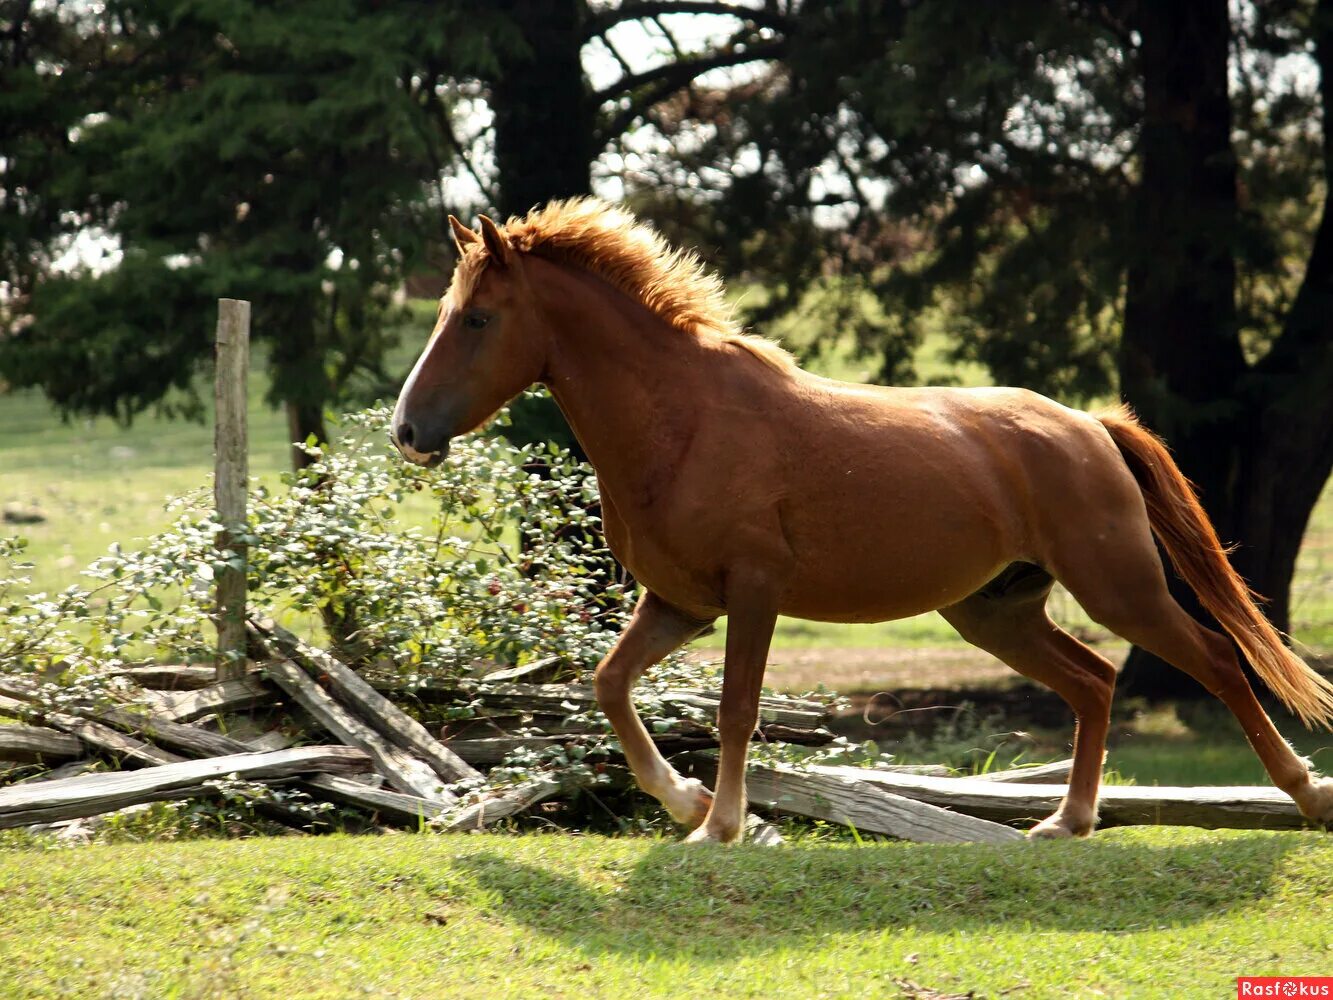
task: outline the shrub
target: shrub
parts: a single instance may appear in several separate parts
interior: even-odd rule
[[[598,571],[608,558],[595,529],[596,478],[565,451],[537,445],[516,448],[495,437],[473,436],[459,440],[441,466],[426,470],[401,461],[384,442],[385,409],[346,416],[337,448],[308,448],[315,460],[308,468],[285,477],[283,489],[253,491],[247,528],[250,606],[298,616],[320,614],[357,660],[410,677],[459,676],[481,661],[511,664],[554,654],[578,669],[595,663],[607,651],[632,608],[632,595]],[[23,595],[22,539],[0,539],[0,662],[32,670],[52,667],[120,667],[132,651],[204,663],[213,658],[212,581],[223,569],[240,564],[236,553],[214,547],[219,526],[205,490],[172,501],[181,514],[172,526],[133,552],[116,547],[85,572],[94,584],[55,595]]]

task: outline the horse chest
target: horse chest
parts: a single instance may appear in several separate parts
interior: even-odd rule
[[[722,613],[722,585],[724,562],[716,544],[702,543],[699,534],[690,532],[687,517],[668,513],[657,517],[642,510],[623,511],[605,492],[603,498],[603,527],[610,549],[642,585],[678,608],[703,617]]]

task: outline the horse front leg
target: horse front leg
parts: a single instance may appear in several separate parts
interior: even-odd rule
[[[722,696],[718,716],[720,751],[713,802],[703,823],[687,838],[688,842],[735,843],[742,838],[747,805],[745,782],[746,755],[759,717],[759,701],[768,652],[777,616],[777,599],[761,579],[736,586],[743,581],[733,579],[728,589],[728,626]]]
[[[685,779],[665,759],[652,741],[631,700],[631,687],[646,670],[676,649],[705,630],[712,622],[691,618],[645,589],[628,625],[612,649],[595,670],[594,687],[599,705],[615,732],[636,781],[643,790],[659,800],[679,824],[692,827],[704,821],[712,796],[697,779]]]

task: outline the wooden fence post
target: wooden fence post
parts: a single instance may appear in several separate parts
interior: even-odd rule
[[[215,410],[215,501],[219,521],[225,529],[217,535],[217,547],[239,553],[243,568],[226,568],[216,576],[216,619],[218,634],[216,669],[218,681],[242,677],[245,672],[246,628],[246,546],[232,532],[246,525],[248,476],[247,405],[247,382],[250,329],[250,304],[247,300],[219,299],[216,337]]]

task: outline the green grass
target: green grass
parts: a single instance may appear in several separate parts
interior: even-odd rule
[[[1318,834],[1135,829],[1103,832],[1086,843],[932,846],[883,841],[859,847],[810,840],[776,848],[701,849],[655,840],[557,836],[332,837],[92,847],[56,852],[0,851],[5,920],[0,927],[0,994],[14,998],[92,996],[289,998],[346,997],[884,997],[904,995],[896,979],[946,993],[1030,997],[1230,996],[1237,974],[1322,974],[1333,961],[1333,839]]]
[[[1271,785],[1271,781],[1236,720],[1219,702],[1206,701],[1157,708],[1112,726],[1105,768],[1112,780],[1150,786]],[[958,721],[922,735],[910,734],[899,739],[878,741],[878,749],[893,754],[899,763],[946,764],[965,772],[978,770],[993,755],[989,769],[998,770],[1019,762],[1038,763],[1067,758],[1071,753],[1072,723],[1062,728],[1028,728],[1019,734],[1012,731],[1022,720],[995,716],[980,720],[966,714]],[[1308,731],[1295,719],[1278,708],[1272,716],[1283,737],[1322,774],[1333,774],[1333,733]]]
[[[1143,785],[1268,785],[1272,783],[1258,758],[1246,740],[1239,724],[1219,702],[1206,701],[1195,704],[1184,703],[1175,708],[1160,708],[1139,718],[1134,726],[1112,735],[1106,767]],[[1333,733],[1307,730],[1293,717],[1280,708],[1273,711],[1273,721],[1296,752],[1311,760],[1317,772],[1333,774]]]
[[[30,539],[29,555],[34,562],[33,589],[52,591],[77,581],[79,571],[117,542],[129,548],[173,520],[164,507],[167,498],[210,486],[213,465],[211,427],[145,416],[126,429],[107,419],[76,419],[66,423],[55,416],[46,400],[35,392],[21,391],[0,395],[0,502],[36,506],[47,518],[42,524],[4,525],[4,531]],[[251,440],[250,473],[271,484],[290,465],[284,418],[259,402],[265,385],[259,375],[251,378],[249,418]]]

